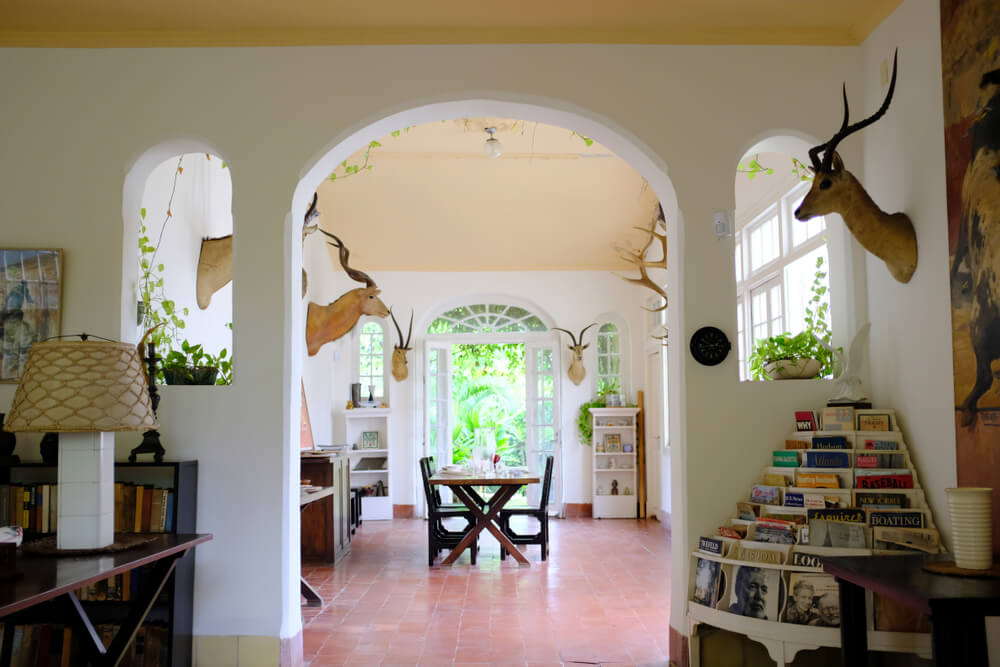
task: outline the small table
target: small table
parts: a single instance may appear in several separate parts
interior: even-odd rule
[[[934,662],[939,667],[953,666],[976,667],[987,664],[985,617],[1000,615],[1000,579],[940,575],[923,571],[922,566],[928,556],[893,556],[820,557],[824,571],[837,578],[840,590],[842,661],[844,667],[867,664],[867,621],[865,588],[893,599],[911,608],[930,614],[932,625],[932,641]]]
[[[0,585],[0,615],[7,623],[42,622],[65,619],[83,639],[83,648],[93,665],[118,665],[176,566],[176,561],[197,545],[212,540],[212,534],[164,534],[147,543],[124,551],[80,556],[21,556],[17,562],[17,569],[23,576],[18,580]],[[75,593],[77,588],[147,565],[151,566],[148,577],[144,574],[143,588],[128,604],[126,617],[107,650]],[[0,664],[10,665],[14,632],[5,632],[0,650]],[[32,609],[47,602],[52,607]]]
[[[300,513],[308,505],[319,500],[332,496],[335,490],[335,486],[328,486],[310,489],[300,489]],[[304,577],[300,576],[300,585],[301,593],[306,599],[306,605],[310,607],[319,607],[324,603],[321,597],[312,586],[308,583]]]
[[[441,566],[450,566],[464,550],[472,545],[481,531],[487,529],[493,534],[504,548],[523,566],[530,566],[529,562],[504,533],[497,520],[501,509],[523,485],[540,482],[540,477],[530,474],[500,476],[494,473],[470,473],[466,476],[438,472],[429,478],[429,484],[449,486],[453,492],[469,509],[476,519],[476,523],[459,543],[442,562]],[[495,486],[499,487],[483,508],[476,500],[479,497],[474,488],[476,486]]]

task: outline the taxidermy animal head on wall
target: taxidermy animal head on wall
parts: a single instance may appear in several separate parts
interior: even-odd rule
[[[640,272],[640,278],[635,278],[619,275],[623,280],[646,287],[662,298],[662,304],[655,308],[643,308],[654,313],[667,309],[668,299],[667,294],[662,286],[649,277],[647,268],[667,269],[667,244],[665,216],[663,212],[662,205],[658,203],[656,214],[653,218],[649,227],[634,227],[646,233],[649,237],[641,250],[637,251],[619,246],[616,248],[621,258],[633,265]],[[646,253],[655,241],[659,241],[662,255],[661,260],[651,261],[647,260]],[[662,234],[657,231],[662,224],[664,230]]]
[[[318,230],[319,226],[318,222],[312,223],[313,220],[319,217],[319,212],[317,207],[318,199],[318,193],[314,193],[312,201],[304,217],[304,223],[302,233],[302,242],[304,243],[307,236]],[[307,273],[303,267],[302,272],[302,278],[301,295],[303,299],[306,295],[308,284],[308,278]]]
[[[313,356],[326,343],[340,338],[352,329],[363,314],[384,318],[389,314],[388,308],[377,296],[380,292],[372,278],[365,273],[349,266],[349,250],[337,236],[320,229],[319,231],[334,241],[329,244],[338,248],[340,263],[349,277],[356,281],[365,283],[365,287],[356,288],[346,293],[330,304],[322,306],[311,301],[308,305],[306,323],[306,338],[308,355]]]
[[[812,186],[794,215],[800,221],[829,213],[839,213],[856,239],[866,250],[884,261],[891,275],[899,282],[907,283],[916,269],[917,261],[917,243],[913,226],[908,216],[902,213],[889,214],[878,207],[855,177],[845,167],[835,148],[843,139],[875,122],[885,114],[891,101],[896,81],[897,52],[894,56],[892,76],[887,94],[880,108],[870,116],[854,124],[850,124],[846,85],[843,90],[844,117],[841,127],[829,141],[809,150],[814,176]]]
[[[593,323],[582,329],[579,335],[579,343],[571,331],[556,327],[551,328],[569,334],[573,343],[567,347],[572,351],[572,360],[568,370],[568,376],[575,385],[579,385],[584,380],[586,373],[583,363],[583,352],[590,344],[583,344],[583,336],[585,331],[589,328],[597,324]]]
[[[401,382],[408,377],[408,367],[407,352],[411,350],[410,343],[412,335],[413,319],[413,313],[412,308],[407,336],[404,342],[400,327],[390,307],[389,313],[397,331],[399,343],[393,347],[392,362],[392,376],[397,382]]]
[[[202,239],[196,277],[196,298],[199,308],[203,310],[208,309],[213,295],[232,280],[232,260],[233,238],[231,234],[223,237]]]

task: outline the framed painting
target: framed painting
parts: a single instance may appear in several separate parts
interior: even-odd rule
[[[63,252],[57,249],[5,249],[0,249],[0,382],[18,383],[31,344],[60,335],[61,303],[61,280],[63,269]]]

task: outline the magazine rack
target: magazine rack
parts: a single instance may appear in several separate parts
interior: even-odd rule
[[[765,467],[747,495],[736,504],[737,513],[711,537],[702,537],[691,557],[688,612],[693,664],[698,665],[697,627],[701,623],[743,634],[765,646],[771,658],[781,665],[791,662],[799,651],[840,646],[839,599],[835,578],[824,573],[817,556],[847,555],[892,555],[940,551],[940,538],[893,410],[846,410],[836,414],[827,407],[824,422],[814,412],[796,413],[798,428],[774,451],[772,465]],[[868,604],[868,643],[871,650],[915,653],[929,659],[932,653],[927,618],[908,614],[902,608],[876,595]],[[802,485],[816,483],[836,483],[837,489]],[[859,425],[889,430],[855,430]],[[829,430],[813,430],[820,424]]]

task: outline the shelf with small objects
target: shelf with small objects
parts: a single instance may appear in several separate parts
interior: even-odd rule
[[[788,435],[744,498],[735,503],[735,514],[710,537],[700,537],[698,549],[691,554],[688,612],[689,629],[695,642],[699,623],[741,633],[764,645],[777,664],[791,662],[799,650],[840,646],[839,588],[834,578],[824,573],[817,557],[827,555],[896,555],[916,552],[938,553],[943,547],[894,411],[829,406],[820,412],[796,411],[796,430]],[[869,591],[868,644],[872,651],[907,652],[931,658],[930,620]]]
[[[390,489],[391,474],[390,459],[391,427],[391,408],[366,408],[362,407],[344,411],[346,442],[350,443],[351,449],[347,452],[350,462],[350,485],[357,489],[361,497],[362,515],[365,520],[391,520],[393,516],[393,507]]]
[[[594,518],[635,518],[637,514],[636,490],[638,477],[636,452],[637,438],[636,426],[639,409],[626,407],[590,408],[593,429],[592,444],[593,480],[592,514]]]

